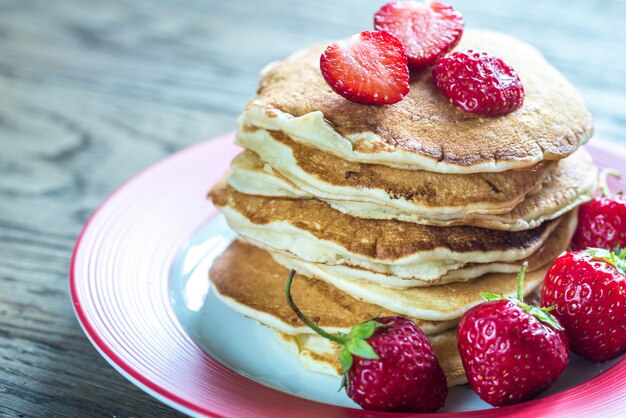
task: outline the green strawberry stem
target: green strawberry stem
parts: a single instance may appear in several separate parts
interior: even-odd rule
[[[367,341],[374,333],[376,329],[390,325],[378,322],[375,318],[356,325],[352,328],[348,334],[340,333],[336,335],[329,333],[317,325],[305,315],[293,301],[291,293],[291,285],[296,274],[296,270],[291,270],[286,285],[286,297],[288,304],[300,320],[319,335],[336,343],[342,346],[339,354],[339,358],[344,376],[340,389],[347,384],[346,376],[353,363],[353,355],[366,359],[378,360],[379,358],[372,346]]]
[[[626,248],[621,248],[617,247],[612,251],[601,248],[587,248],[584,252],[590,255],[594,258],[605,262],[613,266],[619,272],[623,275],[626,275]]]
[[[317,325],[304,314],[294,302],[291,295],[291,287],[296,271],[292,269],[287,281],[286,288],[286,295],[288,304],[302,322],[303,322],[310,328],[318,334],[323,337],[342,345],[346,344],[346,339],[329,333]]]
[[[614,169],[605,169],[600,173],[599,180],[599,186],[601,190],[604,197],[611,197],[611,193],[608,187],[608,180],[607,182],[609,176],[618,178],[621,177],[620,172]]]
[[[543,308],[526,304],[523,300],[524,297],[523,292],[523,281],[528,267],[528,263],[526,260],[518,273],[517,284],[517,292],[516,297],[506,297],[503,295],[499,295],[487,292],[481,292],[480,294],[487,302],[502,300],[510,300],[518,303],[520,307],[533,316],[557,330],[562,331],[564,330],[554,316],[548,313],[556,308],[554,306]]]
[[[528,267],[528,263],[526,260],[523,265],[518,274],[517,283],[517,298],[521,304],[522,302],[523,304],[523,297],[524,299],[523,290],[523,281]]]

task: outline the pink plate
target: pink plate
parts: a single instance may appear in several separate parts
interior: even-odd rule
[[[92,215],[78,238],[70,268],[71,294],[78,319],[91,342],[108,362],[134,384],[174,408],[194,416],[259,417],[386,417],[398,415],[366,412],[358,409],[335,406],[301,398],[258,383],[224,366],[196,344],[176,315],[171,296],[171,271],[179,253],[193,235],[217,214],[206,196],[208,190],[224,173],[238,149],[233,144],[233,134],[228,134],[199,144],[168,157],[135,177],[110,196]],[[529,416],[619,416],[626,410],[626,360],[622,360],[590,380],[566,390],[529,402],[504,408],[436,415],[460,417]],[[615,146],[595,140],[588,148],[599,167],[624,168],[624,153],[615,152]],[[611,181],[612,190],[626,189],[626,182]]]

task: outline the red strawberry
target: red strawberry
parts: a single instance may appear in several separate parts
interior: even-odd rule
[[[386,31],[399,39],[406,49],[409,61],[409,67],[413,70],[418,70],[431,65],[454,47],[459,41],[463,32],[464,24],[463,16],[452,7],[438,2],[429,2],[422,3],[415,1],[405,1],[385,4],[374,16],[375,29]]]
[[[349,100],[358,103],[370,105],[380,105],[398,103],[409,91],[409,74],[405,49],[397,38],[385,32],[380,31],[366,32],[353,36],[347,40],[332,44],[323,53],[320,60],[320,69],[325,80],[334,91]]]
[[[600,186],[603,194],[589,202],[582,205],[579,210],[579,220],[577,229],[572,241],[572,248],[579,250],[583,250],[587,248],[596,248],[613,249],[617,247],[621,248],[626,247],[626,199],[623,195],[611,196],[607,183],[607,175],[619,177],[619,172],[612,170],[604,170],[601,175]]]
[[[576,354],[593,361],[604,361],[612,359],[626,351],[626,250],[615,253],[608,250],[595,248],[580,252],[570,252],[558,258],[548,271],[542,291],[542,305],[557,305],[554,313],[567,332],[572,349]]]
[[[465,313],[460,322],[458,332],[458,345],[463,365],[470,385],[482,399],[494,406],[500,406],[520,402],[531,398],[549,388],[565,369],[569,361],[569,350],[566,336],[559,324],[549,313],[550,308],[543,309],[523,303],[521,285],[526,268],[526,264],[519,273],[517,299],[486,293],[480,294],[488,301],[471,309]]]
[[[469,50],[454,52],[440,59],[435,66],[432,73],[434,84],[453,104],[470,113],[494,116],[510,113],[518,109],[522,106],[525,95],[522,83],[515,70],[499,58],[484,52]]]
[[[431,412],[437,410],[443,406],[448,390],[445,376],[427,336],[411,321],[402,317],[381,317],[375,321],[388,326],[379,328],[367,341],[379,358],[371,359],[360,357],[356,352],[352,366],[349,370],[347,382],[347,395],[365,409],[413,412]]]
[[[342,385],[346,387],[347,395],[365,409],[371,410],[413,412],[434,412],[443,406],[448,390],[445,376],[427,336],[411,321],[402,317],[381,317],[354,326],[348,334],[330,334],[319,327],[302,313],[291,298],[290,287],[296,271],[292,271],[287,282],[287,301],[296,314],[303,322],[320,335],[343,346],[339,356],[344,374]]]

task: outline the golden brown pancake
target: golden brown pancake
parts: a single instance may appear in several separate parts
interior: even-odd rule
[[[321,279],[333,285],[342,291],[360,300],[377,305],[396,313],[422,319],[435,320],[452,320],[458,318],[470,307],[481,302],[480,292],[486,291],[498,294],[511,295],[515,294],[517,285],[517,272],[509,273],[489,273],[469,281],[448,283],[444,285],[407,288],[395,288],[385,287],[362,280],[352,280],[343,276],[332,274],[322,265],[307,263],[293,258],[291,263],[286,263],[274,255],[276,260],[287,268],[293,268],[307,276]],[[564,220],[553,234],[554,241],[548,245],[535,257],[530,257],[529,262],[533,263],[526,275],[525,289],[528,293],[542,283],[546,272],[552,262],[562,251],[566,250],[574,230],[570,221],[575,218],[576,213],[567,215],[572,219]]]
[[[507,295],[514,295],[517,288],[517,273],[490,273],[470,281],[462,282],[456,282],[440,286],[418,287],[403,289],[395,289],[376,285],[361,281],[350,280],[336,276],[331,277],[321,274],[319,270],[301,265],[301,272],[310,277],[321,278],[346,293],[360,300],[376,305],[393,312],[410,317],[435,321],[450,321],[460,318],[463,313],[475,305],[482,302],[481,292],[488,292]],[[526,274],[525,284],[525,292],[529,292],[542,283],[549,265],[546,265]]]
[[[275,260],[286,268],[296,270],[332,283],[338,280],[342,282],[351,281],[363,282],[371,285],[372,292],[377,292],[376,285],[400,290],[416,287],[425,287],[473,280],[489,273],[518,273],[524,261],[528,261],[528,272],[536,270],[555,260],[561,253],[567,249],[577,226],[578,211],[574,210],[564,216],[559,224],[539,249],[525,260],[521,260],[509,263],[496,262],[492,263],[469,263],[459,269],[429,280],[414,277],[408,278],[374,272],[357,266],[344,265],[338,266],[310,263],[298,258],[275,252],[271,253]]]
[[[491,227],[496,222],[500,224],[514,225],[518,228],[533,228],[547,220],[553,219],[573,209],[590,200],[595,196],[597,189],[598,170],[588,152],[583,147],[573,155],[564,160],[559,161],[553,170],[548,170],[546,181],[542,185],[542,189],[536,193],[531,193],[526,199],[507,214],[495,216],[484,216],[480,219],[472,219],[472,224],[485,227]]]
[[[251,245],[235,241],[214,262],[208,274],[218,296],[232,308],[275,329],[292,334],[313,332],[300,321],[286,302],[285,285],[290,271],[275,262],[267,252]],[[395,314],[377,306],[359,301],[320,280],[299,275],[293,280],[292,291],[293,299],[303,312],[320,326],[332,330],[348,330],[354,325],[380,315],[387,316]],[[455,325],[455,321],[422,321],[413,319],[427,334],[442,331]]]
[[[465,112],[455,107],[434,87],[430,70],[412,75],[410,93],[399,103],[386,106],[368,106],[351,102],[333,92],[323,79],[319,70],[319,58],[325,46],[312,47],[270,67],[262,73],[256,98],[250,102],[242,117],[242,123],[288,133],[296,140],[351,161],[366,162],[398,167],[450,173],[489,172],[532,166],[543,160],[558,160],[571,154],[591,136],[593,130],[591,117],[579,93],[536,49],[517,39],[496,32],[480,30],[466,30],[457,50],[468,48],[487,51],[501,58],[516,69],[523,83],[526,96],[523,106],[515,112],[500,117],[482,117]]]
[[[281,132],[251,128],[253,132],[240,132],[237,140],[239,144],[257,153],[261,159],[286,178],[302,189],[320,199],[341,200],[372,203],[391,207],[425,217],[449,216],[458,218],[460,213],[502,214],[510,211],[522,201],[527,194],[545,179],[544,162],[528,168],[496,173],[445,174],[419,170],[406,170],[380,165],[351,162],[294,141],[287,135]],[[244,155],[248,160],[254,157]]]
[[[349,328],[356,319],[381,312],[385,315],[393,313],[424,320],[419,326],[432,331],[445,322],[451,324],[470,308],[483,301],[479,292],[489,292],[497,294],[515,295],[517,286],[517,274],[488,274],[469,282],[452,283],[444,286],[434,286],[399,290],[370,285],[370,289],[358,282],[351,281],[352,287],[359,295],[347,290],[345,284],[336,279],[331,283],[318,280],[305,270],[295,283],[305,282],[294,288],[294,299],[307,315],[331,328]],[[223,254],[211,269],[209,275],[219,296],[227,301],[232,308],[265,323],[255,315],[261,313],[278,323],[271,326],[276,328],[299,324],[285,301],[284,286],[289,270],[274,261],[268,252],[251,245],[238,242],[232,244]],[[524,283],[524,293],[528,294],[542,283],[548,265],[527,274]]]
[[[555,221],[547,222],[532,230],[514,232],[491,230],[467,226],[441,228],[391,220],[363,219],[340,213],[324,202],[314,199],[287,199],[248,195],[237,192],[223,180],[212,189],[210,196],[216,206],[224,212],[230,225],[235,231],[272,248],[297,251],[295,248],[279,248],[294,242],[284,243],[289,233],[299,233],[315,242],[316,248],[308,246],[307,251],[320,250],[324,244],[340,255],[388,264],[409,263],[428,260],[446,260],[464,262],[482,262],[516,260],[523,258],[538,249],[555,226]],[[241,227],[235,222],[245,222],[247,226]],[[304,253],[298,255],[307,258]],[[336,259],[340,265],[342,260]]]

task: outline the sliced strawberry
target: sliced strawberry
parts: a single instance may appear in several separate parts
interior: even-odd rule
[[[452,49],[459,41],[463,32],[464,24],[463,16],[452,7],[441,3],[428,1],[423,3],[415,1],[408,1],[404,2],[394,2],[384,5],[374,16],[374,29],[386,31],[399,39],[406,49],[409,61],[409,67],[413,70],[418,70],[434,64],[441,57]]]
[[[367,31],[353,36],[347,40],[331,44],[322,55],[320,59],[320,69],[325,80],[334,91],[349,100],[358,103],[370,105],[381,105],[397,103],[409,92],[409,74],[405,49],[399,40],[386,32],[378,31]]]

